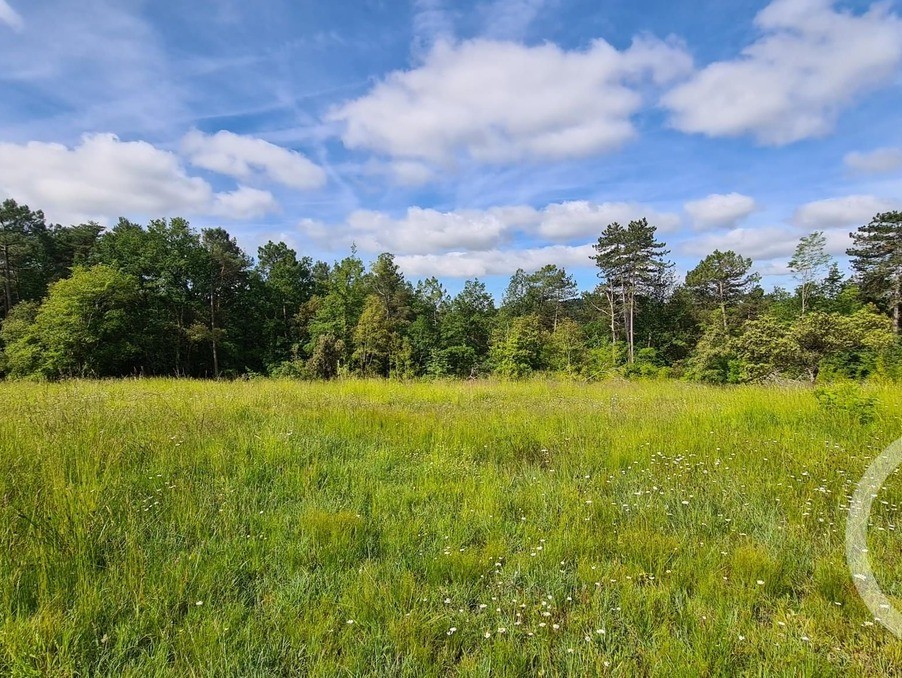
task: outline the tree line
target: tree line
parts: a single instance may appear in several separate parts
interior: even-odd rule
[[[827,252],[822,231],[803,236],[789,264],[798,286],[765,292],[749,258],[732,251],[713,251],[679,281],[655,227],[644,219],[602,227],[592,257],[598,269],[598,286],[582,292],[564,268],[554,265],[513,273],[499,305],[479,279],[470,280],[452,297],[434,276],[414,283],[405,279],[391,253],[381,254],[367,267],[355,250],[332,264],[302,256],[283,242],[266,242],[252,259],[223,228],[193,229],[184,218],[157,219],[144,226],[122,219],[108,231],[94,222],[69,226],[48,224],[42,212],[7,198],[0,208],[0,373],[8,377],[60,378],[156,375],[214,378],[259,374],[324,379],[345,375],[393,377],[466,377],[489,374],[515,378],[544,371],[595,379],[611,375],[688,378],[718,383],[737,383],[775,378],[902,377],[899,331],[902,306],[902,212],[881,213],[852,233],[848,253],[854,275],[846,277]]]

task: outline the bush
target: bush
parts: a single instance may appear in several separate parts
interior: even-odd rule
[[[846,382],[833,384],[815,389],[814,395],[822,409],[827,412],[844,414],[857,420],[861,423],[868,423],[874,420],[876,416],[876,398],[865,393],[862,388],[855,384]]]
[[[459,345],[433,351],[427,370],[430,375],[441,377],[466,377],[473,373],[477,366],[477,356],[475,351],[471,346]]]

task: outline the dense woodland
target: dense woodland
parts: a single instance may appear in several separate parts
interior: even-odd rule
[[[182,218],[152,220],[146,227],[122,219],[109,231],[94,223],[63,226],[46,223],[43,213],[7,199],[0,209],[0,349],[0,371],[4,376],[49,378],[157,375],[218,378],[261,374],[327,379],[343,375],[395,377],[497,375],[516,378],[545,370],[594,380],[608,376],[681,377],[719,383],[784,379],[902,377],[899,329],[902,304],[902,212],[882,213],[850,235],[851,276],[847,278],[826,252],[824,235],[817,231],[801,239],[790,263],[797,287],[764,292],[748,258],[732,251],[713,251],[681,280],[675,278],[668,250],[646,219],[600,227],[595,253],[599,284],[582,292],[564,269],[551,264],[533,272],[515,271],[499,305],[480,280],[468,280],[458,294],[451,297],[435,277],[413,283],[405,279],[390,253],[381,254],[367,267],[355,251],[331,264],[300,255],[283,243],[267,242],[252,259],[221,227],[196,231]]]

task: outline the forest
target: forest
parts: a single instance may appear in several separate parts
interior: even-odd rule
[[[74,377],[161,376],[229,378],[264,375],[321,380],[348,375],[395,378],[496,376],[517,378],[544,372],[595,380],[611,376],[688,379],[714,383],[902,377],[899,331],[902,302],[902,212],[881,213],[849,235],[849,276],[828,253],[822,231],[802,236],[789,263],[795,288],[765,291],[751,261],[740,252],[714,250],[679,280],[653,224],[641,217],[626,224],[601,224],[593,258],[598,270],[598,286],[582,291],[564,268],[551,264],[534,271],[516,270],[498,304],[480,279],[469,280],[451,297],[437,278],[407,281],[391,253],[382,253],[367,266],[355,249],[337,262],[314,261],[281,242],[266,242],[252,258],[224,228],[193,229],[184,218],[154,219],[146,227],[123,218],[109,230],[94,222],[65,226],[47,223],[43,212],[7,198],[0,208],[0,349],[0,373],[8,378],[64,379]]]

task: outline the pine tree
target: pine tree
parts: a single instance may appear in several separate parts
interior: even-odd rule
[[[659,282],[665,270],[673,265],[664,259],[669,252],[662,243],[655,240],[656,227],[649,224],[645,218],[630,222],[626,229],[616,222],[608,225],[594,246],[597,254],[592,257],[600,269],[599,275],[603,280],[603,290],[608,299],[611,313],[612,343],[616,344],[617,336],[615,317],[615,305],[619,302],[628,349],[627,353],[630,364],[635,361],[635,320],[638,295],[652,290]]]
[[[898,335],[900,331],[900,315],[902,315],[902,212],[894,211],[876,215],[869,223],[858,228],[857,232],[850,234],[855,244],[846,251],[851,259],[851,264],[858,276],[862,292],[867,296],[877,301],[887,304],[891,312],[893,332]]]
[[[749,258],[745,258],[731,250],[724,252],[716,250],[704,258],[686,277],[686,287],[703,303],[714,301],[721,311],[723,329],[727,330],[727,305],[737,300],[749,292],[760,280],[758,273],[749,273],[753,261]]]

